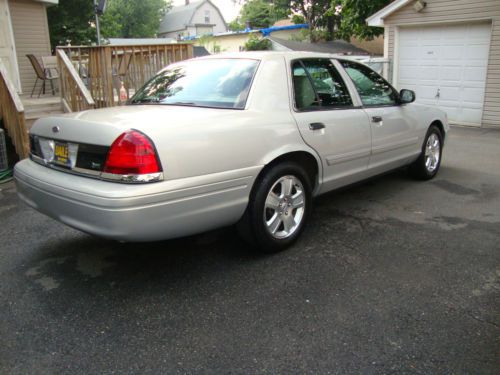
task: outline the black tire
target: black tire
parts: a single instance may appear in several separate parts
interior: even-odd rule
[[[283,162],[270,167],[257,179],[253,187],[245,214],[237,225],[238,232],[252,247],[254,251],[266,253],[274,253],[285,249],[295,242],[300,235],[304,228],[312,208],[312,202],[311,183],[307,174],[303,167],[293,162]],[[266,207],[266,201],[273,187],[273,192],[280,191],[287,182],[292,184],[291,194],[279,199],[280,205],[276,210]],[[290,224],[290,216],[293,217],[293,223],[299,222],[297,226],[286,235],[285,221]],[[272,226],[265,223],[268,217],[268,222],[274,223],[283,217],[283,221],[276,228],[276,232],[271,234]],[[299,202],[298,196],[303,196],[303,210],[299,212],[300,208],[286,207]],[[291,199],[292,195],[298,198]],[[281,233],[283,237],[279,238]],[[276,193],[274,196],[279,197]]]
[[[429,180],[435,177],[439,170],[442,158],[443,142],[443,137],[441,132],[439,128],[435,125],[431,125],[428,129],[422,146],[422,150],[420,155],[417,160],[410,165],[409,171],[412,176],[417,179],[424,180]],[[438,161],[434,163],[430,163],[426,154],[426,150],[430,141],[430,139],[439,141]]]

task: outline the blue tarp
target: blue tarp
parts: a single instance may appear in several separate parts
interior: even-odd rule
[[[273,32],[285,30],[308,29],[310,25],[306,24],[295,24],[297,25],[279,26],[275,26],[267,28],[257,29],[246,29],[242,31],[230,32],[218,34],[205,34],[211,36],[226,35],[239,34],[243,34],[251,32],[261,32],[264,37],[267,37]],[[199,36],[188,36],[181,39],[187,41],[195,40]]]

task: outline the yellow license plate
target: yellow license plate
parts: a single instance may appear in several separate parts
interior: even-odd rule
[[[54,153],[54,162],[62,165],[69,166],[71,165],[69,155],[68,143],[63,143],[55,142]]]

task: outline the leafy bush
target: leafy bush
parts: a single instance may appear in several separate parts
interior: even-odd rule
[[[256,36],[255,33],[251,34],[248,40],[245,44],[244,47],[246,51],[254,51],[267,50],[271,49],[271,45],[272,45],[270,40],[266,38],[263,38]]]

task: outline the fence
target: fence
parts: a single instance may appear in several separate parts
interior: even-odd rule
[[[119,104],[119,94],[122,83],[128,98],[157,72],[168,64],[193,57],[193,48],[191,44],[185,43],[177,43],[175,44],[143,45],[97,46],[58,47],[58,58],[60,66],[64,63],[62,52],[67,56],[83,84],[87,89],[97,108],[113,106]],[[67,103],[81,103],[82,99],[73,97],[79,92],[69,93],[63,84],[61,94],[67,98]],[[61,81],[64,82],[64,78],[61,70]],[[80,110],[77,108],[68,108],[72,110]]]

